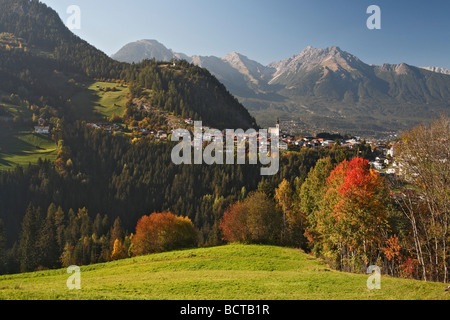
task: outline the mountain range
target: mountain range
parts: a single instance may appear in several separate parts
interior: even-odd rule
[[[271,63],[265,66],[237,52],[233,52],[221,58],[213,56],[191,56],[168,49],[156,40],[142,40],[127,45],[111,57],[115,60],[129,62],[139,62],[145,59],[163,60],[182,59],[208,70],[244,105],[262,126],[273,125],[276,118],[281,118],[292,130],[309,133],[323,131],[369,133],[390,133],[407,128],[420,121],[431,119],[442,113],[449,113],[450,101],[450,70],[434,67],[417,67],[406,64],[384,64],[380,66],[366,64],[357,57],[335,46],[322,49],[308,47],[298,54],[281,61]]]

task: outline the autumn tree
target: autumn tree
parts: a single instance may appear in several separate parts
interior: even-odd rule
[[[189,218],[177,216],[169,212],[165,212],[161,213],[154,213],[148,216],[142,217],[138,222],[136,228],[136,234],[132,237],[133,251],[133,255],[143,255],[151,253],[162,252],[183,248],[196,246],[198,241],[198,232]]]
[[[282,224],[282,213],[276,206],[274,201],[263,192],[252,192],[244,201],[235,203],[227,209],[222,219],[219,227],[224,236],[224,240],[234,242],[267,243],[276,244],[280,244],[280,239]]]
[[[304,216],[301,211],[295,209],[294,205],[295,201],[295,195],[289,182],[285,179],[283,180],[275,191],[275,200],[282,213],[282,225],[280,239],[281,244],[286,245],[291,245],[302,246],[304,243]]]
[[[111,256],[111,260],[116,260],[123,259],[127,257],[126,249],[125,249],[121,240],[120,239],[116,239],[113,246],[113,250]]]
[[[326,181],[333,169],[333,165],[330,158],[329,157],[318,160],[315,167],[311,169],[305,181],[301,186],[296,204],[296,210],[300,212],[305,218],[305,235],[314,253],[319,253],[322,247],[321,234],[317,226],[318,219],[317,218],[319,207],[325,195],[326,189]]]
[[[236,202],[228,207],[223,216],[221,223],[219,224],[219,228],[223,235],[223,239],[227,241],[234,242],[242,242],[244,243],[250,241],[250,233],[247,227],[247,208],[243,202]]]
[[[378,173],[370,168],[368,161],[361,158],[355,158],[350,161],[343,161],[334,169],[326,180],[325,191],[323,198],[314,213],[316,222],[313,228],[314,232],[318,236],[315,240],[321,242],[322,255],[326,257],[339,269],[349,271],[359,271],[362,265],[367,266],[370,262],[375,264],[384,243],[384,237],[388,229],[387,213],[385,203],[387,196],[385,185],[383,180]]]
[[[422,279],[427,280],[449,282],[450,250],[449,246],[450,202],[450,120],[449,116],[442,116],[430,124],[421,124],[403,134],[398,148],[399,152],[396,158],[402,170],[403,178],[391,187],[398,194],[394,198],[409,223],[413,240],[414,254],[413,258],[418,260],[418,266],[421,270]]]
[[[113,250],[113,248],[115,244],[116,240],[118,240],[122,243],[123,242],[124,234],[124,233],[121,220],[119,217],[117,217],[114,222],[113,226],[110,233],[111,233],[110,242],[110,248],[112,252]]]

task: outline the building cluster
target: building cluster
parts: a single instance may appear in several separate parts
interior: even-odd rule
[[[382,175],[386,175],[401,176],[404,174],[403,165],[395,158],[398,153],[398,149],[402,142],[395,142],[397,143],[388,144],[384,143],[372,144],[372,148],[373,152],[377,155],[374,161],[370,162],[371,167],[377,171]]]
[[[120,125],[116,124],[112,124],[108,122],[98,122],[96,123],[87,123],[86,125],[92,128],[97,129],[102,129],[106,131],[111,133],[114,131],[119,131],[123,128]]]
[[[362,140],[359,136],[341,138],[333,140],[325,138],[297,136],[292,135],[281,130],[279,122],[277,122],[276,126],[268,128],[268,139],[263,142],[257,131],[244,133],[244,141],[248,141],[253,138],[257,138],[259,150],[261,152],[269,149],[271,142],[271,133],[279,133],[279,149],[287,151],[290,150],[297,150],[300,148],[307,148],[316,149],[333,147],[336,143],[343,147],[351,149],[361,144]],[[392,145],[383,140],[368,140],[365,142],[372,146],[372,150],[376,156],[375,160],[370,162],[371,167],[383,175],[402,175],[401,165],[394,159],[399,143]],[[134,127],[130,127],[131,132],[138,133],[143,137],[152,137],[159,140],[164,141],[174,132],[175,128],[169,131],[159,130],[151,130],[146,128]],[[204,125],[195,137],[193,130],[187,130],[190,134],[193,147],[196,141],[205,141],[214,142],[216,139],[211,129]],[[122,131],[123,127],[117,124],[112,124],[108,122],[98,122],[96,123],[88,123],[87,125],[93,128],[106,130],[107,132]],[[234,131],[221,130],[223,144],[227,141],[227,136],[231,134],[235,135]],[[184,123],[188,125],[192,125],[196,122],[191,119],[184,119]],[[43,131],[39,130],[39,132],[45,132],[45,127],[41,127]],[[238,137],[234,136],[235,143],[237,143]],[[38,132],[38,126],[35,131]]]

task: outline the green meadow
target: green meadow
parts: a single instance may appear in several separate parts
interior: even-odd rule
[[[20,128],[10,127],[4,125],[0,127],[0,171],[11,169],[18,165],[25,166],[31,163],[36,163],[39,158],[54,161],[57,156],[57,147],[49,135],[39,134],[33,133],[31,128]]]
[[[228,245],[216,247],[184,250],[155,254],[100,264],[81,267],[81,290],[68,290],[67,283],[69,276],[65,269],[43,271],[24,274],[0,276],[0,299],[70,300],[113,300],[117,299],[178,300],[313,300],[407,300],[450,299],[450,293],[445,291],[446,286],[441,283],[429,283],[420,281],[399,279],[381,276],[381,290],[369,290],[366,285],[369,275],[344,273],[332,270],[321,261],[296,249],[271,246],[247,245]]]
[[[73,108],[76,108],[76,112],[82,119],[93,120],[97,120],[106,118],[110,118],[112,114],[116,114],[122,116],[125,109],[125,105],[127,101],[127,95],[129,92],[129,88],[120,86],[116,83],[108,82],[92,82],[83,84],[86,86],[82,90],[71,99]],[[107,88],[113,88],[115,87],[117,91],[103,91]]]
[[[18,165],[22,166],[37,162],[39,158],[54,161],[57,156],[57,146],[48,135],[37,134],[33,133],[33,126],[18,128],[12,125],[8,122],[0,122],[0,171],[14,168]],[[72,98],[72,106],[80,117],[89,121],[109,119],[114,113],[120,116],[123,114],[127,100],[128,88],[120,86],[116,83],[106,82],[92,82],[85,83],[80,92]],[[33,112],[23,107],[2,103],[7,109],[11,116],[19,116],[23,118],[31,118]],[[117,91],[104,91],[105,88],[112,88],[115,87]]]

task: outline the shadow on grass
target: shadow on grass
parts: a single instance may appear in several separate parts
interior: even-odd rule
[[[6,159],[2,159],[3,155],[4,154],[0,153],[0,172],[2,169],[2,167],[9,169],[13,168],[15,164],[13,162],[5,160]]]
[[[98,106],[101,99],[96,93],[95,89],[90,89],[96,82],[92,81],[90,82],[86,82],[84,87],[80,88],[80,90],[77,94],[72,97],[71,110],[70,108],[71,116],[75,119],[83,119],[88,121],[93,120],[98,120],[98,115],[95,111],[95,106]]]

